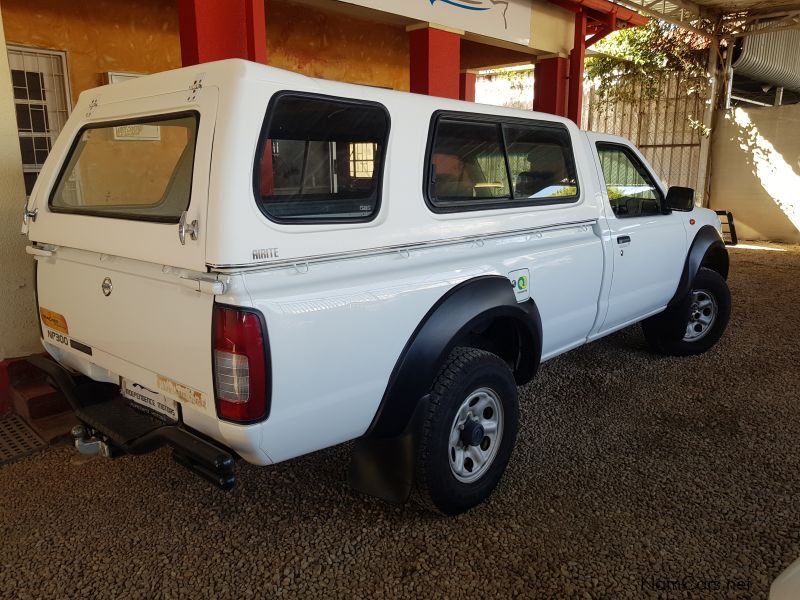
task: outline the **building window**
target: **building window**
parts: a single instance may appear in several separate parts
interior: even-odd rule
[[[375,156],[377,145],[373,143],[351,143],[349,146],[349,165],[350,176],[354,178],[365,179],[370,179],[373,177],[375,162]]]
[[[69,90],[65,54],[62,52],[8,45],[8,56],[11,73],[26,195],[30,195],[39,172],[57,137],[67,120],[70,109]]]

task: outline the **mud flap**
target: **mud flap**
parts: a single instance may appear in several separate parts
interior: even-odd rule
[[[425,414],[428,408],[428,396],[426,395],[419,402],[408,425],[400,435],[389,437],[376,437],[368,436],[357,439],[348,471],[348,480],[351,487],[355,490],[394,503],[404,504],[409,498],[414,485],[418,442]]]

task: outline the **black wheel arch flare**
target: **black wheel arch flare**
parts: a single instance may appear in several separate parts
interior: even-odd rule
[[[705,225],[699,229],[692,242],[688,251],[679,283],[674,295],[668,304],[668,308],[677,305],[686,298],[691,289],[700,267],[708,267],[718,272],[723,278],[727,279],[729,270],[729,256],[723,240],[716,228],[710,225]]]
[[[512,366],[518,385],[531,380],[538,368],[541,356],[542,325],[538,309],[532,299],[518,303],[508,278],[497,275],[487,275],[467,280],[455,286],[440,298],[426,314],[409,339],[395,365],[380,404],[366,435],[384,437],[400,434],[410,420],[418,402],[425,396],[439,369],[453,348],[459,345],[470,345],[470,333],[499,320],[513,323],[516,327],[519,347],[518,358]]]
[[[499,275],[485,275],[464,281],[449,290],[427,312],[407,342],[394,367],[379,407],[366,433],[356,442],[349,471],[349,482],[354,489],[395,502],[404,502],[410,493],[414,475],[416,439],[420,416],[426,407],[429,389],[443,363],[455,346],[475,344],[474,332],[484,332],[494,324],[513,325],[517,335],[515,340],[517,356],[512,367],[517,384],[521,385],[533,379],[540,363],[542,346],[542,325],[538,309],[533,299],[518,303],[509,279]],[[508,334],[509,328],[499,330]]]

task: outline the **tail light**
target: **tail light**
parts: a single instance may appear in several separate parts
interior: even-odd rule
[[[261,315],[253,311],[219,305],[215,305],[213,319],[213,356],[215,393],[218,416],[222,419],[242,423],[248,423],[262,420],[267,416],[269,407],[269,385],[267,369],[267,349],[265,332],[263,328]]]

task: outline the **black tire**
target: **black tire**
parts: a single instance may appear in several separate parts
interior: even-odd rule
[[[684,301],[660,314],[643,321],[642,328],[648,344],[655,352],[673,356],[688,356],[704,353],[716,344],[724,333],[730,318],[731,304],[731,295],[726,281],[718,272],[701,267],[693,283],[692,289]],[[713,314],[713,320],[707,325],[703,325],[697,318],[708,318],[703,313],[708,310]],[[714,304],[702,306],[709,299]],[[691,319],[693,334],[689,333]],[[691,339],[690,335],[698,336]]]
[[[440,370],[431,388],[429,403],[417,444],[417,465],[415,476],[416,500],[425,508],[448,515],[455,515],[463,512],[486,500],[496,487],[506,468],[516,441],[519,414],[516,383],[509,367],[501,358],[488,352],[472,348],[459,347],[454,349]],[[455,448],[449,443],[456,416],[465,405],[471,410],[468,400],[473,401],[480,390],[484,390],[483,402],[500,404],[495,419],[501,426],[497,447],[491,449],[488,436],[473,449],[482,456],[492,453],[493,458],[471,476],[480,476],[475,481],[465,482],[459,480],[451,467],[450,456],[455,460]],[[474,450],[465,444],[460,450],[462,458]],[[464,458],[461,464],[463,468],[473,463],[471,458]],[[490,420],[493,414],[492,410],[482,413],[479,419],[488,414]],[[494,396],[486,394],[485,390],[493,392]]]

